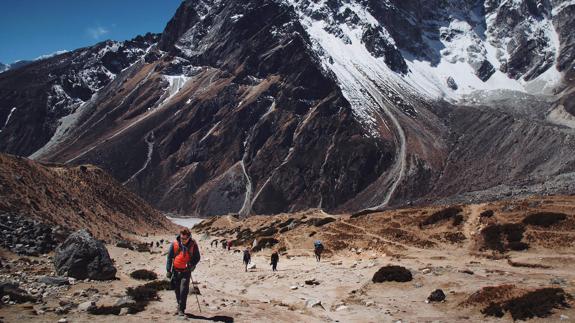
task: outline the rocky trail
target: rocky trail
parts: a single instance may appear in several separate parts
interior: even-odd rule
[[[108,322],[115,319],[124,322],[179,322],[183,320],[198,322],[259,322],[263,321],[350,322],[420,322],[425,321],[460,322],[498,322],[520,317],[531,322],[570,321],[575,315],[572,295],[575,291],[575,262],[572,256],[573,247],[573,199],[569,197],[549,197],[541,199],[522,200],[446,208],[404,209],[357,217],[343,216],[332,217],[320,211],[266,217],[256,216],[241,220],[229,216],[213,218],[196,226],[194,234],[202,253],[202,259],[192,276],[202,294],[198,296],[201,313],[194,294],[189,296],[186,319],[176,316],[173,291],[159,289],[157,296],[133,313],[118,307],[115,313],[105,312],[130,301],[127,290],[149,283],[130,277],[137,269],[156,273],[159,286],[165,274],[165,254],[174,236],[168,234],[133,237],[154,245],[151,249],[141,248],[127,249],[112,245],[106,246],[117,270],[116,280],[102,282],[83,280],[57,287],[43,286],[36,282],[40,277],[54,274],[50,256],[18,256],[1,248],[1,281],[18,281],[23,290],[39,289],[48,294],[36,303],[3,304],[0,308],[0,319],[4,322],[57,322],[64,319],[68,322]],[[515,223],[524,223],[521,241],[528,244],[527,250],[495,252],[489,249],[494,238],[485,234],[498,224],[514,229]],[[263,250],[253,253],[253,268],[244,273],[240,251],[255,239]],[[549,221],[546,215],[527,216],[523,214],[548,214],[551,210],[568,214],[544,228],[533,224]],[[327,246],[322,262],[316,262],[313,256],[313,242],[317,238]],[[278,271],[273,273],[268,260],[273,249],[281,251]],[[375,273],[385,269],[389,272],[382,283],[374,283]],[[231,238],[235,244],[231,251],[224,250],[220,242]],[[502,235],[504,248],[512,248],[512,238]],[[532,316],[524,310],[534,308],[539,304]],[[34,263],[32,271],[24,265]],[[485,303],[484,299],[491,299],[493,304]],[[551,241],[554,251],[549,251]]]

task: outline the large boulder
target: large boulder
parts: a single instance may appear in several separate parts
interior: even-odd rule
[[[97,240],[86,230],[79,230],[68,237],[56,250],[54,261],[55,267],[58,274],[79,279],[107,280],[114,279],[117,270],[114,266],[107,250],[103,243]]]

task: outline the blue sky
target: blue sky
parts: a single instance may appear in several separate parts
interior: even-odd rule
[[[0,3],[0,63],[11,63],[17,60],[27,60],[32,59],[61,50],[72,50],[82,47],[89,46],[106,39],[121,40],[130,39],[139,34],[143,34],[147,32],[161,32],[180,4],[182,0],[3,0]]]

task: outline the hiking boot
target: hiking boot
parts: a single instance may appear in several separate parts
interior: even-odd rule
[[[185,316],[185,312],[183,310],[179,309],[178,310],[178,316]]]

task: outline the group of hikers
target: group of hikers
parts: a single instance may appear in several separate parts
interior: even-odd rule
[[[181,230],[175,241],[171,243],[167,257],[166,271],[167,271],[166,277],[170,280],[170,286],[175,291],[177,303],[177,315],[181,316],[185,316],[186,303],[191,281],[193,282],[192,273],[195,269],[201,258],[198,244],[191,237],[191,231],[186,228]],[[321,261],[321,255],[324,249],[323,245],[319,240],[314,242],[314,253],[317,261]],[[248,266],[251,262],[251,248],[246,248],[243,252],[243,261],[246,273],[248,270]],[[279,254],[275,249],[271,255],[270,263],[273,272],[277,271],[277,267],[279,260]],[[223,249],[231,250],[232,241],[227,240],[222,242]],[[217,248],[217,239],[211,242],[211,246],[215,243]]]

